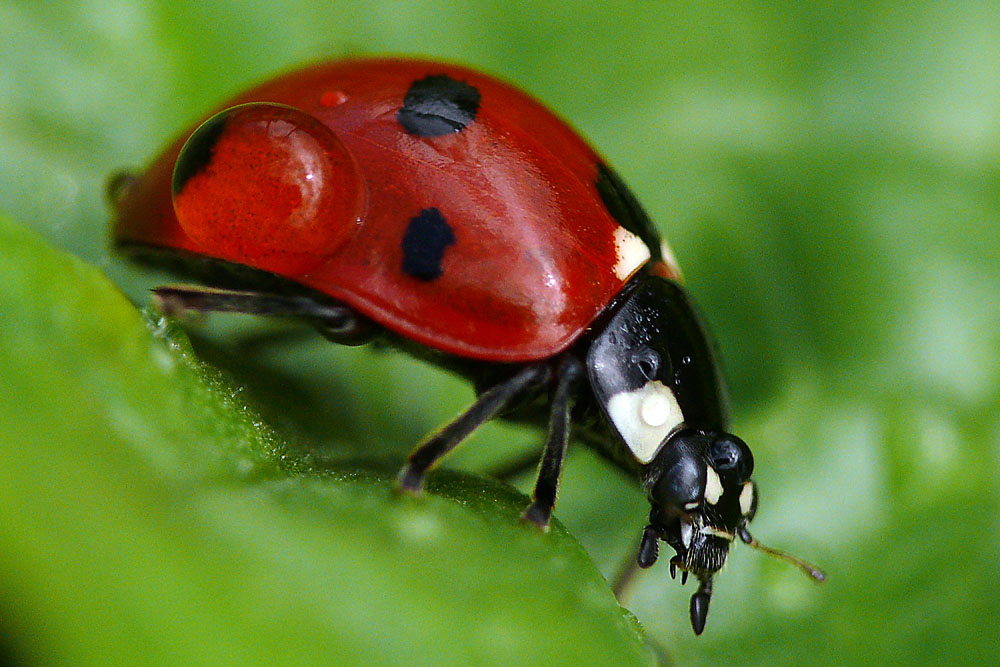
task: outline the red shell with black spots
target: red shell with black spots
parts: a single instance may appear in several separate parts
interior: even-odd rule
[[[660,260],[661,245],[651,224],[623,183],[567,124],[529,96],[494,78],[458,66],[411,60],[369,59],[321,63],[275,78],[225,103],[223,109],[254,102],[275,103],[238,107],[212,119],[195,134],[175,172],[175,163],[192,129],[160,155],[119,200],[114,235],[117,243],[184,250],[274,272],[340,300],[388,329],[424,345],[467,358],[509,362],[548,358],[571,345],[648,259]],[[656,272],[676,277],[673,267],[658,263]]]

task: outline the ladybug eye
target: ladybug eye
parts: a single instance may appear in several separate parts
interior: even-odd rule
[[[712,466],[722,479],[728,483],[740,486],[750,479],[753,471],[753,456],[748,446],[740,439],[731,435],[724,435],[713,442],[708,451]]]
[[[178,156],[173,175],[173,205],[181,228],[205,253],[278,273],[295,275],[309,271],[323,261],[357,232],[365,199],[364,187],[352,156],[332,131],[316,118],[294,108],[276,104],[256,103],[233,107],[210,118],[191,135]]]
[[[644,347],[631,354],[631,361],[642,375],[647,381],[658,378],[661,365],[661,356],[654,350],[648,347]]]

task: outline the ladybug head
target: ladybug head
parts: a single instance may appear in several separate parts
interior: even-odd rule
[[[826,576],[820,569],[790,554],[761,544],[749,532],[748,525],[755,515],[758,502],[757,484],[752,480],[753,458],[748,446],[740,439],[730,434],[683,429],[671,436],[646,470],[644,483],[651,506],[648,525],[644,529],[637,562],[642,567],[650,567],[657,560],[659,539],[665,542],[677,552],[670,560],[671,577],[680,569],[682,585],[691,573],[699,580],[699,586],[690,601],[690,619],[695,633],[700,635],[704,628],[711,598],[713,577],[725,564],[730,546],[738,538],[751,547],[793,564],[817,582],[825,581]]]
[[[753,457],[747,445],[734,435],[683,428],[670,437],[646,471],[644,483],[651,506],[649,524],[643,534],[639,560],[640,566],[649,567],[656,559],[659,539],[665,541],[676,552],[669,562],[672,576],[680,569],[683,583],[691,573],[700,581],[700,587],[691,599],[691,623],[697,635],[703,630],[710,600],[712,578],[725,564],[730,545],[738,534],[742,539],[757,508],[757,488],[752,478]]]

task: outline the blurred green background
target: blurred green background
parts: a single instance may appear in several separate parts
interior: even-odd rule
[[[150,328],[100,272],[139,306],[165,277],[131,267],[107,250],[104,179],[119,167],[141,165],[194,119],[249,84],[313,59],[360,54],[420,54],[467,63],[521,85],[571,121],[621,172],[671,243],[723,353],[738,432],[754,447],[762,499],[754,534],[826,567],[831,580],[818,588],[792,569],[739,546],[718,581],[706,633],[693,638],[687,619],[688,588],[668,580],[665,561],[643,575],[625,604],[677,664],[997,663],[998,455],[1000,448],[1000,13],[993,2],[938,3],[464,2],[101,2],[46,3],[0,1],[0,211],[17,222],[0,226],[0,646],[11,659],[72,664],[307,661],[357,663],[641,663],[651,659],[601,580],[636,543],[645,516],[640,492],[584,449],[572,450],[556,515],[563,525],[544,538],[517,524],[523,497],[479,477],[442,473],[421,502],[392,496],[391,472],[417,439],[472,400],[468,386],[399,354],[338,348],[289,326],[220,316],[186,326],[192,337],[148,315]],[[491,424],[448,460],[447,468],[474,473],[541,442],[539,433]]]

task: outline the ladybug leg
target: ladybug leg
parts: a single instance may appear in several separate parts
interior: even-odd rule
[[[624,604],[623,600],[630,592],[636,576],[639,572],[641,568],[639,560],[642,549],[637,547],[629,553],[612,576],[609,583],[616,597],[622,605]]]
[[[456,419],[432,435],[411,453],[399,476],[399,487],[404,490],[417,493],[422,489],[424,478],[430,468],[481,425],[494,417],[527,391],[547,381],[551,375],[547,364],[534,364],[526,366],[510,378],[482,392],[474,404]]]
[[[543,530],[547,528],[556,500],[559,479],[568,444],[570,429],[570,417],[574,402],[576,385],[583,373],[583,364],[574,357],[566,356],[557,370],[558,376],[550,406],[548,434],[539,468],[532,504],[523,513],[522,518],[535,524]]]
[[[630,553],[609,582],[619,601],[627,594],[632,583],[639,570],[651,567],[658,558],[658,541],[662,536],[661,531],[648,524],[644,529],[639,545]],[[671,576],[674,577],[676,573],[676,567],[672,561],[671,566]],[[685,570],[682,575],[682,584],[686,581],[687,573]]]
[[[307,294],[285,294],[192,286],[164,286],[154,290],[154,300],[165,315],[176,316],[186,311],[209,312],[232,312],[246,314],[299,318],[310,322],[326,337],[338,343],[350,345],[360,344],[369,341],[377,332],[377,327],[365,318],[346,306],[335,302],[322,302]]]

